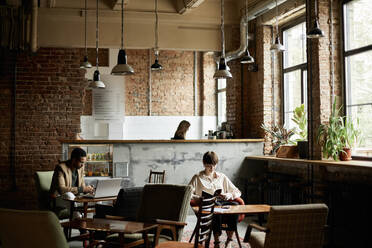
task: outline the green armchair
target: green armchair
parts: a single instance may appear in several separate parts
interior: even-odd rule
[[[32,247],[43,248],[68,248],[69,246],[62,230],[62,228],[55,214],[49,211],[11,210],[13,209],[0,209],[0,235],[1,247],[6,248]]]
[[[69,211],[65,208],[59,207],[55,205],[55,200],[54,196],[51,195],[49,191],[51,184],[54,171],[37,171],[34,176],[36,189],[37,190],[38,204],[40,210],[48,210],[52,211],[56,214],[59,219],[64,219],[69,218]]]

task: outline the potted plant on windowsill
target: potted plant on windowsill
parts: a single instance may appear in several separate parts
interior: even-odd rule
[[[296,140],[298,148],[299,156],[299,158],[305,159],[308,158],[308,150],[307,129],[307,118],[304,104],[299,105],[301,106],[295,108],[293,112],[293,116],[292,120],[297,126],[294,131],[297,136]]]
[[[272,148],[273,146],[272,154],[273,154],[277,153],[280,147],[283,146],[291,145],[291,146],[295,145],[295,142],[291,140],[291,138],[294,134],[294,129],[290,129],[288,130],[282,126],[274,125],[270,127],[262,123],[261,128],[263,128],[266,133],[272,136]],[[298,149],[294,150],[297,151],[297,150]]]
[[[354,124],[352,119],[348,117],[339,115],[341,107],[338,109],[336,109],[336,98],[332,106],[331,116],[329,118],[329,122],[325,124],[320,125],[318,132],[318,142],[322,147],[323,157],[328,158],[332,157],[335,160],[343,160],[341,161],[351,160],[351,149],[358,141],[361,134],[359,127],[359,120]]]

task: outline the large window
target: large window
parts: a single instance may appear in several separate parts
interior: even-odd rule
[[[284,126],[287,128],[292,128],[296,124],[291,120],[293,116],[293,110],[302,104],[305,104],[305,109],[307,109],[307,73],[306,71],[307,67],[306,60],[307,62],[306,51],[306,22],[301,22],[283,29],[283,44],[286,50],[283,53],[283,90]]]
[[[217,101],[218,99],[217,110],[218,114],[217,118],[218,126],[221,126],[221,123],[226,121],[226,79],[218,79],[218,91]]]
[[[344,2],[343,8],[344,48],[344,68],[345,78],[346,114],[355,120],[359,118],[360,126],[364,139],[360,147],[354,150],[354,155],[372,157],[372,58],[372,17],[371,13],[372,7],[372,0],[350,0]]]

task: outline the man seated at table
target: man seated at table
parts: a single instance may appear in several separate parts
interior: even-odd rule
[[[66,161],[62,161],[55,167],[50,189],[51,194],[57,197],[56,202],[57,206],[65,207],[69,209],[70,205],[68,201],[62,200],[60,196],[68,196],[69,192],[73,193],[75,195],[79,193],[93,193],[94,189],[92,186],[86,186],[84,180],[84,164],[86,161],[86,152],[80,148],[76,148],[72,150],[70,159]],[[79,217],[79,213],[73,214],[77,215],[74,217]]]

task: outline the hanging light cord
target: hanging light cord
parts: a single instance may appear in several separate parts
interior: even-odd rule
[[[98,0],[96,2],[96,67],[98,71],[99,62],[98,57],[98,38],[99,40],[98,34],[99,30],[98,29],[98,15],[99,17],[98,13],[99,9],[98,11]]]
[[[248,23],[249,19],[248,21],[248,0],[245,0],[245,7],[246,23],[246,49],[248,52],[249,38]]]
[[[315,16],[316,20],[320,21],[319,20],[318,13],[318,2],[319,1],[315,0],[315,7],[314,5],[315,9]]]
[[[84,36],[85,42],[85,56],[87,56],[87,0],[85,0],[85,14],[84,12],[85,16],[85,38]]]
[[[279,33],[278,28],[278,9],[277,0],[276,1],[276,35],[280,34]]]
[[[222,57],[225,58],[225,43],[224,26],[224,0],[221,0],[221,36],[222,52]]]
[[[121,5],[121,49],[125,48],[124,47],[124,40],[123,36],[124,32],[124,9],[123,11],[124,7],[124,0],[122,0]]]
[[[158,56],[158,0],[155,0],[155,15],[156,19],[155,24],[155,54],[157,58]]]

